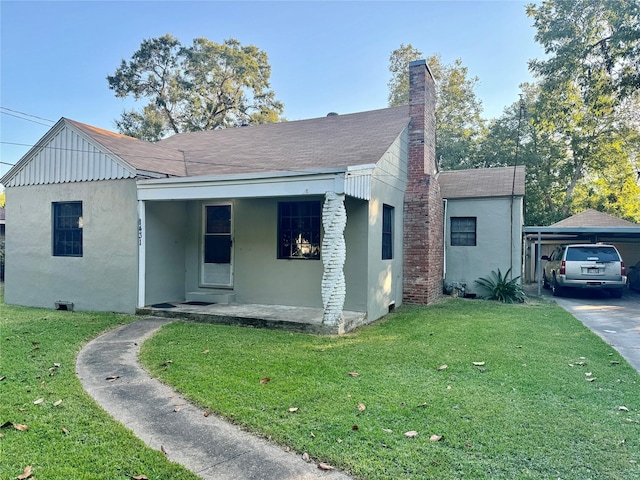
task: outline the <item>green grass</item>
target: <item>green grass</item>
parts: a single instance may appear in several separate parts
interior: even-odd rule
[[[364,479],[420,478],[429,479],[640,479],[640,376],[612,349],[561,308],[549,303],[510,305],[458,299],[423,308],[402,308],[385,320],[342,337],[323,337],[274,331],[178,322],[166,326],[143,346],[141,357],[148,369],[198,403],[258,433]],[[436,443],[428,439],[433,433],[444,437]],[[418,431],[415,438],[404,437],[406,431]]]
[[[180,466],[167,461],[163,454],[148,448],[130,432],[104,412],[84,391],[75,373],[75,358],[84,343],[104,331],[136,318],[129,316],[107,314],[62,312],[5,306],[0,298],[0,378],[5,377],[0,382],[0,424],[7,422],[29,426],[27,431],[19,431],[10,426],[0,429],[0,479],[16,479],[28,465],[32,466],[34,479],[129,479],[134,475],[146,474],[149,479],[194,479],[198,478]],[[59,406],[53,406],[57,400],[63,400]],[[41,397],[44,402],[34,404]]]

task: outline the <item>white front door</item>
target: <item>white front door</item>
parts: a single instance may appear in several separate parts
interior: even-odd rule
[[[232,267],[233,251],[232,228],[232,209],[230,204],[222,205],[205,205],[203,215],[203,231],[201,265],[201,285],[206,286],[213,286],[228,287],[233,285],[233,271]]]

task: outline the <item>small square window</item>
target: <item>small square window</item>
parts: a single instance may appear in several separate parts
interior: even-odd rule
[[[82,202],[57,202],[53,204],[53,256],[59,256],[83,257],[83,229]]]
[[[384,204],[383,209],[382,236],[382,260],[393,259],[393,235],[394,213],[394,207]]]
[[[451,246],[476,246],[476,217],[451,217]]]
[[[278,259],[320,259],[320,253],[321,201],[307,201],[305,202],[279,202],[278,207]]]

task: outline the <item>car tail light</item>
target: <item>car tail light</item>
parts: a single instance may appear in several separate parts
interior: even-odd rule
[[[566,274],[566,263],[563,259],[563,261],[561,261],[560,270],[559,272],[561,276]]]
[[[624,263],[625,262],[621,262],[621,275],[624,276],[626,275],[626,269]]]

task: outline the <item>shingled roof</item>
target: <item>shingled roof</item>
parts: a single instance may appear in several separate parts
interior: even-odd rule
[[[587,209],[579,213],[553,224],[554,227],[636,227],[639,225],[636,224],[593,209]]]
[[[173,176],[186,176],[186,169],[182,153],[176,150],[169,149],[156,144],[99,128],[72,120],[64,119],[101,145],[138,170],[161,173]]]
[[[313,119],[198,132],[177,134],[158,142],[158,146],[183,152],[188,176],[217,175],[264,172],[299,171],[370,164],[377,162],[409,123],[409,109],[405,106],[344,115],[335,115]]]
[[[405,106],[344,115],[335,115],[313,119],[207,131],[177,134],[155,143],[151,143],[67,119],[73,125],[136,169],[181,177],[267,172],[304,171],[371,164],[377,162],[409,123],[409,108]]]
[[[438,178],[443,198],[465,198],[488,197],[518,195],[523,196],[525,192],[525,166],[516,166],[514,172],[514,167],[503,167],[461,170],[441,171]]]

